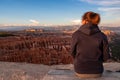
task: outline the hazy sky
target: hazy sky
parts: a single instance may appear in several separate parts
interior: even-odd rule
[[[101,14],[102,20],[101,25],[111,25],[109,26],[116,25],[114,26],[120,25],[120,0],[0,0],[0,25],[9,24],[9,25],[12,24],[16,25],[25,24],[31,24],[40,25],[47,24],[45,25],[56,24],[76,24],[80,23],[81,19],[81,15],[82,16],[84,12],[89,11],[93,11],[97,12]]]

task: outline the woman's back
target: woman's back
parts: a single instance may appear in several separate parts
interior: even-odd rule
[[[75,72],[79,74],[102,74],[103,72],[103,61],[105,61],[110,58],[109,51],[108,41],[106,35],[103,35],[105,34],[101,32],[97,25],[99,23],[100,19],[99,15],[96,13],[92,12],[88,12],[83,15],[82,25],[83,24],[77,31],[73,33],[72,37],[71,52],[72,55],[74,59],[74,64]]]
[[[103,54],[103,43],[105,43],[106,41],[106,44],[107,44],[106,37],[99,29],[97,26],[90,23],[87,24],[79,28],[80,29],[76,31],[73,35],[74,38],[77,39],[76,41],[77,46],[76,44],[76,52],[72,52],[75,53],[76,53],[75,58],[74,65],[75,63],[75,71],[79,73],[85,73],[85,74],[89,73],[93,74],[92,73],[96,74],[94,73],[101,73],[103,72],[103,68],[102,63],[104,61]],[[109,55],[104,56],[108,58],[109,58]],[[73,41],[74,42],[75,44],[75,41]],[[106,46],[107,46],[109,45],[105,45]],[[108,51],[110,50],[105,50]]]

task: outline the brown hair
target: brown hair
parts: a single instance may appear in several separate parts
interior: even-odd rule
[[[82,21],[85,20],[92,23],[93,24],[99,24],[100,22],[100,15],[97,13],[90,11],[88,12],[86,12],[82,17]]]

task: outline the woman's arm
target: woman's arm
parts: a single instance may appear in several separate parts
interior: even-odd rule
[[[110,59],[110,53],[108,41],[107,37],[105,36],[104,40],[103,41],[103,61],[108,61],[106,60]]]
[[[75,58],[76,52],[77,40],[77,34],[76,33],[77,32],[73,33],[72,37],[71,46],[71,54],[73,58]]]

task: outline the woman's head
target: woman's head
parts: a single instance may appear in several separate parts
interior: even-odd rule
[[[100,15],[97,13],[90,11],[85,13],[84,14],[82,17],[82,24],[85,24],[90,22],[90,23],[98,25],[100,22]]]

